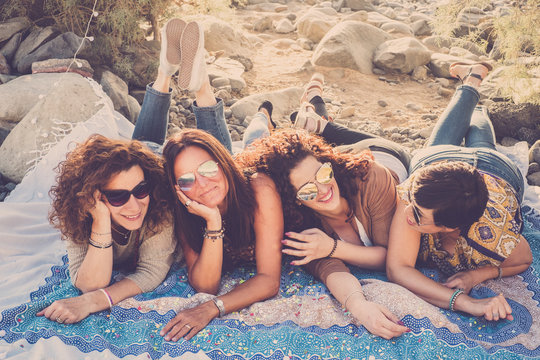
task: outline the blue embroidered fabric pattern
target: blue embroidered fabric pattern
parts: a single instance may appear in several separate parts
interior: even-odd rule
[[[71,285],[67,268],[67,256],[63,256],[64,265],[52,267],[52,276],[46,278],[46,284],[30,295],[30,301],[17,307],[2,311],[0,321],[0,341],[11,343],[24,338],[30,343],[35,343],[42,338],[58,337],[65,345],[77,347],[83,353],[108,349],[116,356],[148,354],[151,359],[159,359],[166,354],[174,357],[189,352],[195,353],[201,350],[212,359],[301,359],[361,359],[373,356],[378,359],[424,359],[447,358],[518,359],[526,357],[540,357],[540,347],[532,350],[520,344],[509,346],[497,345],[530,330],[533,320],[526,307],[514,301],[509,301],[513,311],[514,321],[491,322],[442,309],[443,314],[463,332],[455,334],[444,327],[435,327],[428,318],[416,318],[410,315],[405,316],[403,322],[413,331],[390,341],[369,334],[364,327],[335,325],[325,329],[315,326],[301,327],[290,321],[269,326],[261,325],[252,326],[238,320],[215,319],[191,341],[167,342],[159,335],[159,331],[175,314],[172,310],[162,315],[156,311],[142,312],[135,308],[127,309],[115,306],[110,310],[99,312],[74,325],[57,324],[35,314],[54,300],[79,295],[78,290]],[[326,288],[302,270],[286,264],[282,270],[281,296],[286,297],[317,293],[328,294]],[[196,293],[188,284],[186,269],[175,264],[164,282],[154,292],[138,295],[136,299],[142,301],[168,296],[190,297]],[[534,209],[523,207],[525,222],[524,234],[529,239],[533,254],[540,254],[540,216]],[[532,267],[520,275],[533,295],[533,299],[540,303],[540,288],[538,274],[540,259],[535,257]],[[372,278],[387,280],[383,273],[366,272],[356,269],[352,272],[359,278]],[[243,268],[234,271],[229,276],[244,280],[253,275],[254,269]],[[472,296],[480,298],[494,295],[493,291],[484,287],[473,290]],[[433,270],[423,270],[425,274],[437,280],[440,274]],[[494,344],[488,349],[481,346],[477,341]]]

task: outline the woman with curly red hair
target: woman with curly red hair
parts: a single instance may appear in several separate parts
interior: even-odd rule
[[[397,203],[396,186],[398,182],[396,174],[374,161],[370,152],[350,153],[341,152],[329,145],[320,138],[299,130],[282,130],[254,142],[235,159],[239,164],[270,176],[276,185],[281,197],[287,239],[283,240],[284,253],[298,257],[291,264],[298,265],[307,265],[309,271],[324,282],[332,293],[370,332],[388,339],[408,331],[388,309],[364,298],[359,281],[350,272],[343,262],[370,269],[384,270],[390,223]]]
[[[86,318],[89,314],[109,308],[120,301],[140,293],[151,291],[163,281],[173,261],[175,249],[172,233],[171,219],[167,197],[168,191],[162,160],[139,141],[112,140],[96,134],[74,149],[60,165],[57,183],[49,192],[53,201],[49,219],[61,232],[67,244],[71,281],[83,294],[76,297],[58,300],[37,314],[61,323],[74,323]],[[113,269],[119,269],[129,273],[125,278],[110,285]]]

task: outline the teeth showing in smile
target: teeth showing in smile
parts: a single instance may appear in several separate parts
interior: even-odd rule
[[[326,196],[325,194],[325,197],[320,199],[320,201],[324,201],[322,202],[329,200],[332,195],[332,191],[330,188],[330,192],[329,190]]]
[[[127,218],[130,219],[135,219],[139,217],[139,215],[127,216],[129,215],[123,215]]]

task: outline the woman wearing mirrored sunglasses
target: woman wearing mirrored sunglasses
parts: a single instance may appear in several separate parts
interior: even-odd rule
[[[61,232],[67,244],[70,277],[73,283],[84,295],[56,301],[36,314],[61,323],[74,323],[86,318],[89,314],[106,309],[127,298],[143,292],[151,291],[163,281],[173,261],[175,244],[173,236],[166,179],[161,159],[140,142],[112,140],[99,135],[94,135],[74,149],[60,165],[57,183],[50,192],[53,201],[50,220]],[[113,269],[121,270],[128,275],[110,286]]]
[[[338,151],[320,138],[298,130],[287,129],[275,132],[270,136],[255,142],[237,158],[238,162],[255,171],[266,173],[274,180],[281,197],[287,239],[282,240],[284,253],[298,257],[292,263],[296,265],[307,265],[307,269],[315,276],[321,279],[340,303],[348,309],[354,317],[372,333],[388,339],[408,331],[388,309],[365,299],[359,281],[350,272],[344,262],[365,268],[383,270],[385,266],[386,249],[390,224],[397,202],[396,187],[398,180],[395,174],[376,162],[369,151],[351,153]]]

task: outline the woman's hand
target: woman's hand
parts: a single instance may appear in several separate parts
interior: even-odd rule
[[[477,284],[476,280],[474,276],[475,273],[472,271],[463,271],[455,274],[448,278],[443,285],[449,288],[454,289],[462,289],[467,295],[472,288]]]
[[[178,185],[175,185],[176,192],[179,199],[182,203],[187,209],[190,213],[201,217],[205,219],[207,223],[207,227],[212,230],[217,230],[221,229],[222,225],[221,220],[221,215],[217,206],[213,208],[210,208],[204,205],[190,199],[180,189]]]
[[[165,327],[161,330],[160,335],[164,337],[166,341],[178,341],[183,336],[185,340],[189,340],[201,330],[206,327],[211,320],[218,316],[219,312],[216,306],[212,301],[209,301],[190,309],[183,310],[167,323]]]
[[[110,221],[110,212],[107,206],[102,198],[104,196],[99,190],[95,190],[93,195],[95,202],[95,206],[88,211],[92,217],[94,222],[105,221]]]
[[[321,230],[316,228],[314,228],[305,230],[300,233],[292,232],[288,232],[284,235],[299,241],[294,241],[287,239],[281,241],[283,245],[290,247],[294,249],[283,249],[282,252],[286,254],[298,257],[303,257],[303,259],[293,261],[291,265],[304,265],[316,259],[323,258],[329,255],[334,245],[334,240]]]
[[[353,302],[352,300],[348,302],[350,305],[348,309],[355,318],[371,333],[386,339],[390,339],[401,335],[406,332],[412,331],[403,324],[399,319],[384,306],[370,301],[359,301]]]
[[[80,296],[58,300],[54,301],[51,305],[40,311],[35,316],[43,316],[52,321],[68,324],[76,323],[84,319],[89,316],[89,314],[93,312],[94,305],[92,301],[91,301],[93,293],[88,293]]]
[[[475,316],[482,316],[489,321],[497,321],[501,319],[513,320],[512,309],[502,294],[490,298],[478,299],[467,297],[463,299],[462,305],[459,306],[458,309]],[[460,300],[458,296],[458,301]]]

